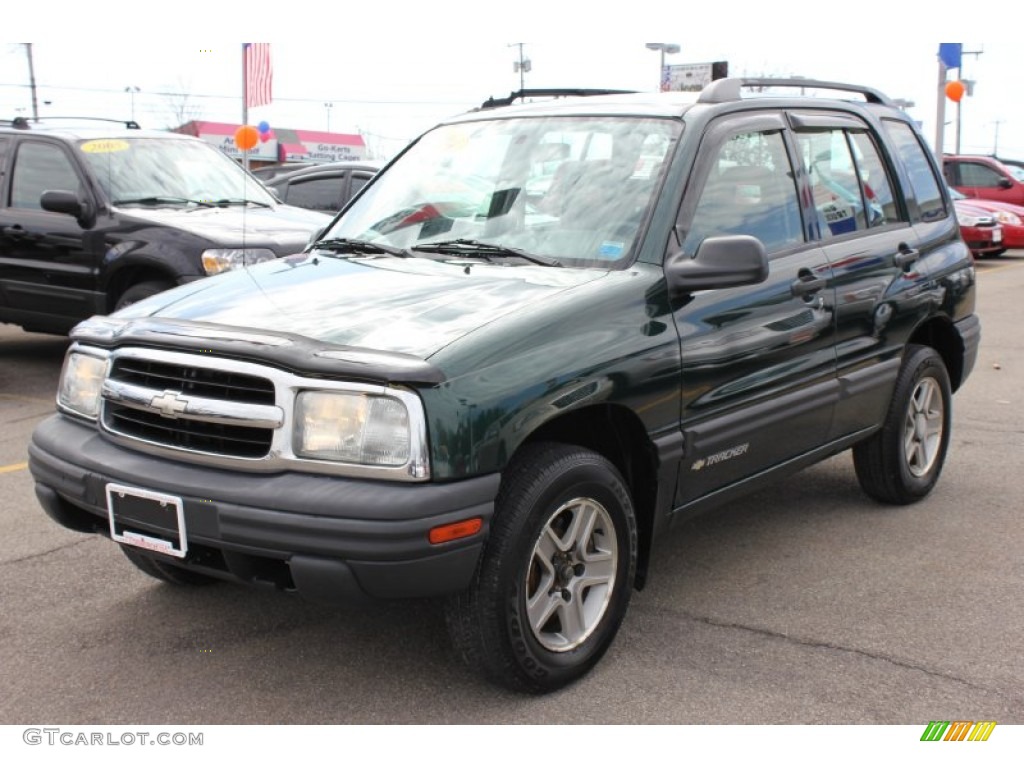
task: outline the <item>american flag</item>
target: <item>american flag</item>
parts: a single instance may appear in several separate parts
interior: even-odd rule
[[[244,61],[246,89],[245,95],[246,107],[256,107],[270,104],[272,99],[272,72],[269,43],[244,43]]]

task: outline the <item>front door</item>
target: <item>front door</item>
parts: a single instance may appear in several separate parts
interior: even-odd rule
[[[706,236],[742,233],[760,238],[769,255],[769,276],[763,283],[740,288],[697,292],[674,311],[681,342],[682,374],[681,424],[686,445],[677,488],[677,508],[812,450],[826,442],[837,397],[834,306],[831,270],[820,244],[814,241],[803,216],[799,189],[806,189],[780,114],[774,113],[722,119],[708,130],[699,154],[703,159],[696,169],[680,215],[684,253],[693,256]]]
[[[43,191],[68,190],[84,197],[89,193],[69,151],[59,143],[40,140],[21,140],[15,148],[6,198],[0,208],[0,287],[5,305],[0,310],[7,316],[31,326],[34,315],[42,319],[66,318],[57,325],[68,325],[95,312],[97,263],[92,246],[93,237],[71,215],[43,210],[40,201]]]

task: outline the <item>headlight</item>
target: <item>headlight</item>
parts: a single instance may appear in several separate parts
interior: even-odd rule
[[[107,359],[76,351],[70,351],[65,359],[57,399],[58,405],[63,409],[94,420],[98,416],[101,390],[106,371]]]
[[[992,217],[987,215],[981,216],[976,216],[957,212],[957,219],[960,225],[965,226],[972,226],[987,225],[992,223]]]
[[[321,391],[304,391],[297,396],[296,407],[294,447],[296,455],[306,458],[373,466],[402,466],[409,462],[412,444],[409,413],[404,403],[395,398],[358,393],[341,393]]]
[[[998,211],[994,213],[996,220],[1003,224],[1007,224],[1017,226],[1021,225],[1021,219],[1016,215],[1008,211]]]
[[[276,257],[273,251],[265,248],[239,248],[235,249],[207,249],[202,254],[202,264],[207,275],[211,275],[272,260]]]

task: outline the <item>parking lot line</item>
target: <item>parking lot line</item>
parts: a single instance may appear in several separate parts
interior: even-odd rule
[[[27,462],[21,462],[21,463],[4,466],[0,466],[0,474],[18,471],[20,470],[27,469],[28,465]]]

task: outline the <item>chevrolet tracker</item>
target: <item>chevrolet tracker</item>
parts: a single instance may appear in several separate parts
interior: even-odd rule
[[[912,120],[876,89],[827,82],[723,79],[693,93],[590,95],[494,105],[446,121],[417,139],[370,182],[306,251],[180,286],[74,328],[54,413],[33,432],[29,461],[43,509],[64,527],[107,535],[148,575],[182,586],[222,580],[271,585],[318,601],[442,597],[454,646],[470,665],[504,686],[534,692],[551,691],[584,675],[606,651],[650,570],[652,544],[678,522],[849,448],[865,493],[882,503],[905,504],[925,498],[939,480],[951,434],[951,397],[974,366],[980,338],[973,265],[938,166]]]

